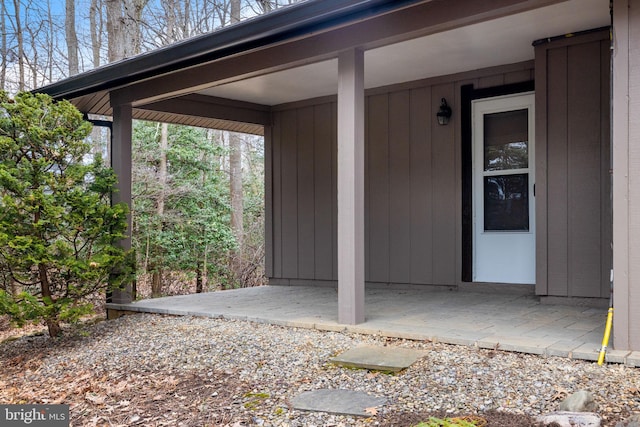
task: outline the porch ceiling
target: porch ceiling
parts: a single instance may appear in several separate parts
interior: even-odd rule
[[[534,57],[533,41],[610,25],[609,0],[553,0],[509,1],[494,0],[495,9],[466,1],[430,0],[406,1],[387,12],[392,18],[378,21],[379,28],[368,26],[363,37],[358,33],[359,23],[375,21],[380,11],[359,20],[345,17],[334,25],[320,11],[318,19],[326,19],[328,27],[317,32],[305,27],[308,32],[274,43],[267,37],[258,48],[243,47],[238,53],[226,54],[224,40],[242,41],[244,37],[266,37],[264,31],[277,31],[282,21],[310,19],[318,8],[331,8],[325,1],[305,2],[293,7],[223,30],[214,37],[203,37],[106,66],[40,89],[56,97],[70,99],[82,112],[108,116],[112,115],[110,97],[116,95],[116,102],[133,102],[133,118],[259,134],[263,133],[264,120],[251,120],[255,114],[266,114],[273,106],[337,93],[337,52],[354,43],[365,48],[365,89],[530,60]],[[408,26],[394,14],[410,20],[411,14],[401,13],[414,5],[422,10]],[[170,58],[176,69],[161,71],[154,69]],[[347,13],[353,2],[335,0]],[[230,102],[235,108],[235,115],[223,112]],[[133,93],[139,95],[142,90],[143,98],[119,99]],[[202,53],[203,58],[189,58],[188,52]],[[466,15],[460,12],[471,5],[475,8]],[[424,23],[433,13],[437,15],[432,23]],[[215,54],[221,57],[214,61],[206,55]],[[199,96],[197,106],[189,97]],[[300,44],[301,39],[312,42]]]
[[[610,25],[609,0],[570,0],[565,2],[521,13],[379,47],[370,48],[365,53],[365,88],[372,88],[426,78],[534,59],[533,41]],[[202,94],[272,106],[337,93],[337,58],[319,62],[204,89],[198,93]]]

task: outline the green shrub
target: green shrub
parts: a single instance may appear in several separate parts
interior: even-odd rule
[[[81,113],[69,101],[55,102],[48,96],[41,94],[20,93],[13,100],[0,91],[0,314],[8,314],[17,325],[30,321],[44,321],[52,337],[61,333],[60,321],[71,322],[92,311],[92,307],[86,300],[87,296],[127,282],[132,271],[128,265],[129,253],[113,244],[125,237],[128,210],[125,204],[111,205],[111,194],[117,182],[112,169],[105,167],[99,156],[89,160],[90,146],[85,140],[92,126],[83,120]]]

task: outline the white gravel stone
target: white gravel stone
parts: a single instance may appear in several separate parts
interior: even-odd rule
[[[295,396],[306,391],[331,388],[360,391],[386,399],[386,404],[378,409],[379,413],[415,411],[441,411],[472,414],[489,410],[498,410],[535,416],[556,411],[560,400],[580,389],[592,391],[605,426],[608,418],[640,411],[640,369],[616,365],[599,366],[592,362],[549,357],[357,334],[290,328],[231,320],[139,314],[97,324],[88,329],[87,336],[51,351],[41,369],[53,372],[72,364],[84,369],[108,371],[112,368],[202,370],[227,372],[259,387],[255,392],[268,394],[268,403],[252,411],[239,404],[230,404],[231,409],[246,415],[248,410],[258,426],[343,426],[376,425],[376,421],[358,419],[352,417],[292,410],[289,402]],[[362,344],[425,350],[426,356],[405,370],[394,374],[377,373],[364,370],[341,368],[330,363],[331,358],[346,350]],[[57,345],[41,343],[46,338],[36,337],[3,344],[0,351],[7,352],[3,357],[11,357],[29,345]]]

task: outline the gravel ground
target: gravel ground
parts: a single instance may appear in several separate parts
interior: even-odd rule
[[[472,415],[494,410],[516,414],[536,415],[553,411],[567,394],[584,388],[594,393],[605,427],[640,411],[640,369],[611,364],[600,367],[595,363],[490,350],[345,333],[335,333],[226,320],[139,314],[68,330],[64,339],[51,340],[42,335],[0,343],[0,403],[67,403],[71,405],[72,425],[203,425],[314,426],[346,426],[399,425],[413,413]],[[370,418],[357,418],[292,410],[289,405],[290,399],[302,392],[325,388],[339,388],[362,391],[386,398],[388,403]],[[329,358],[360,344],[425,349],[428,355],[406,370],[394,375],[336,367],[328,362]]]

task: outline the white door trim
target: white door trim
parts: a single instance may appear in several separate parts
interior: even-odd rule
[[[535,98],[533,92],[528,92],[504,96],[480,99],[472,101],[473,197],[473,281],[478,282],[535,284],[535,199],[534,195],[535,175],[535,133],[534,110]],[[484,115],[518,110],[527,109],[528,113],[528,168],[493,171],[485,171],[484,162]],[[529,225],[528,230],[508,231],[485,231],[484,204],[484,189],[485,177],[511,175],[528,174],[528,205]]]

